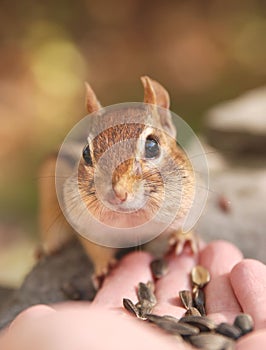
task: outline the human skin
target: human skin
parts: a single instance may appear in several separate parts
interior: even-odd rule
[[[136,319],[122,308],[122,299],[126,297],[136,302],[136,286],[140,281],[145,282],[152,280],[149,264],[153,258],[146,252],[135,252],[127,255],[109,275],[92,303],[76,302],[50,306],[38,305],[30,308],[21,313],[3,333],[0,338],[0,349],[7,350],[72,350],[135,349],[161,349],[174,350],[193,349],[189,345],[179,341],[143,321]],[[244,260],[240,251],[228,242],[218,241],[209,244],[200,251],[198,258],[185,251],[181,256],[169,256],[169,273],[156,283],[156,294],[158,303],[152,312],[162,315],[166,313],[180,318],[184,313],[184,309],[181,305],[178,296],[178,291],[191,288],[189,275],[192,268],[198,263],[206,267],[211,272],[211,280],[205,289],[207,315],[217,322],[227,321],[232,322],[236,315],[242,312],[248,313],[254,318],[255,330],[242,338],[237,342],[237,350],[262,349],[266,341],[266,305],[265,301],[266,287],[266,266],[255,260]]]

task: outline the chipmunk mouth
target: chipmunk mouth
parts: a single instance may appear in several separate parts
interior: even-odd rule
[[[144,195],[144,193],[143,188],[139,188],[138,191],[134,192],[135,193],[130,193],[126,191],[122,193],[117,193],[116,191],[112,190],[107,193],[105,198],[104,205],[109,209],[115,212],[131,213],[136,211],[141,210],[145,207],[147,200],[147,199]]]

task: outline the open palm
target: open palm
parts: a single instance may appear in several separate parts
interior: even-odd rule
[[[12,323],[9,329],[0,338],[0,348],[11,350],[36,349],[42,350],[99,349],[163,349],[186,349],[191,348],[186,344],[180,343],[174,337],[167,335],[143,321],[135,320],[127,311],[122,308],[122,298],[128,298],[137,303],[136,288],[139,282],[146,282],[152,279],[149,265],[152,258],[147,252],[134,252],[126,256],[112,272],[105,281],[92,304],[80,302],[51,307],[45,306],[36,306],[25,311]],[[237,248],[226,242],[221,241],[212,243],[203,248],[197,258],[185,252],[180,256],[169,256],[169,273],[156,283],[156,295],[158,302],[152,312],[161,315],[168,314],[180,318],[185,312],[178,297],[178,291],[191,288],[189,274],[196,263],[206,267],[211,273],[211,280],[205,289],[206,303],[206,309],[208,316],[218,322],[232,322],[237,314],[241,312],[249,313],[253,317],[255,324],[255,331],[241,338],[237,343],[237,349],[243,350],[254,349],[263,349],[266,341],[266,305],[265,301],[266,289],[266,266],[255,260],[243,260],[242,255]]]

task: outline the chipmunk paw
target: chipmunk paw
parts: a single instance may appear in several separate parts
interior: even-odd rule
[[[197,234],[193,231],[186,232],[186,233],[180,230],[179,230],[170,235],[169,242],[170,249],[175,251],[176,255],[180,255],[184,250],[187,245],[195,256],[198,253],[199,249],[199,240]]]
[[[97,266],[96,265],[94,274],[92,276],[92,281],[93,285],[96,290],[100,289],[105,279],[109,274],[112,269],[117,265],[117,259],[113,258],[107,263],[107,265],[102,266]]]

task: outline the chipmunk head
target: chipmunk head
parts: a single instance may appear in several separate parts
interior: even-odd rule
[[[185,153],[175,142],[176,130],[169,111],[170,101],[168,92],[157,82],[144,75],[141,79],[144,89],[144,103],[115,105],[108,109],[103,109],[90,85],[86,83],[86,105],[90,120],[87,142],[84,146],[78,169],[78,187],[82,200],[90,214],[100,222],[113,227],[124,228],[144,224],[159,213],[157,221],[167,221],[170,213],[175,209],[174,219],[179,219],[185,216],[190,207],[194,192],[193,172]],[[166,204],[161,212],[162,202]]]

